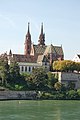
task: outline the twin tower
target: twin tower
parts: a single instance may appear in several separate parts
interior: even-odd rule
[[[32,44],[30,30],[30,23],[28,23],[28,30],[26,36],[24,46],[25,44],[24,50],[24,54],[27,55],[25,56],[30,55],[31,49],[31,44]],[[43,22],[41,25],[41,32],[39,36],[38,45],[41,46],[45,46],[45,34],[43,32]]]

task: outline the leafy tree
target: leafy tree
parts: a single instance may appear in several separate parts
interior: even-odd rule
[[[45,69],[41,68],[36,68],[32,71],[31,75],[28,80],[28,86],[29,84],[31,88],[32,86],[32,89],[40,90],[44,89],[47,85],[47,73]]]
[[[57,91],[60,90],[61,90],[62,84],[60,82],[56,82],[54,86],[54,87]]]
[[[50,72],[47,73],[48,77],[48,86],[51,88],[53,88],[55,83],[57,82],[57,78],[56,80],[55,75]]]
[[[69,99],[77,99],[78,96],[77,91],[73,90],[71,90],[66,93],[67,96],[65,96]]]
[[[65,60],[61,61],[55,61],[53,64],[53,70],[60,71],[69,72],[67,71],[72,71],[72,73],[75,69],[76,71],[76,63],[72,61],[68,60]]]
[[[9,67],[10,77],[10,83],[15,83],[13,84],[18,83],[20,82],[19,79],[20,79],[19,66],[18,65],[15,61],[11,63]]]
[[[67,89],[70,90],[74,90],[75,88],[75,83],[70,81],[68,84]]]
[[[76,63],[76,69],[75,70],[79,72],[80,70],[80,62],[76,62],[75,65]]]
[[[24,82],[23,81],[24,84],[24,88],[23,86],[24,90],[30,90],[32,87],[31,74],[26,72],[21,74],[21,78]]]
[[[80,89],[77,90],[78,97],[80,100]]]
[[[7,81],[9,77],[9,67],[7,59],[5,59],[1,58],[0,61],[0,76],[2,85],[6,85],[7,83]]]

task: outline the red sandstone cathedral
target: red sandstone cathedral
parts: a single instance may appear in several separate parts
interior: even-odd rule
[[[45,42],[45,35],[43,31],[43,24],[41,24],[41,32],[39,36],[38,44],[37,45],[33,44],[32,45],[30,30],[30,26],[28,22],[28,28],[27,33],[25,37],[24,50],[24,54],[13,54],[11,50],[10,51],[8,57],[8,59],[9,65],[11,61],[14,60],[18,63],[20,68],[20,72],[32,72],[32,69],[38,67],[43,67],[49,70],[50,70],[50,67],[52,63],[56,60],[62,60],[64,59],[64,55],[63,51],[62,46],[53,46],[52,44],[50,45],[46,45]]]

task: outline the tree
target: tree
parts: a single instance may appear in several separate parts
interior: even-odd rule
[[[77,99],[78,97],[77,91],[73,90],[71,90],[66,93],[66,97],[69,99]]]
[[[47,73],[48,77],[48,84],[49,88],[53,88],[54,84],[57,82],[57,78],[56,80],[55,75],[50,72]]]
[[[40,90],[45,89],[45,88],[47,85],[47,73],[45,69],[41,68],[35,68],[32,72],[30,77],[29,78],[28,83],[32,88],[33,89]]]
[[[76,69],[75,70],[79,72],[80,70],[80,62],[76,62],[75,65],[76,63]]]
[[[75,83],[70,81],[68,84],[67,89],[70,90],[74,90],[75,88]]]
[[[60,71],[68,72],[69,71],[74,72],[72,71],[76,70],[76,63],[72,61],[68,60],[64,60],[62,61],[55,61],[53,64],[53,70]]]
[[[7,59],[1,58],[0,61],[0,76],[2,85],[6,85],[9,77],[9,67]]]
[[[57,91],[60,90],[61,90],[62,84],[60,82],[56,82],[54,86],[54,87]]]
[[[18,83],[20,82],[19,78],[20,79],[19,67],[17,63],[15,61],[11,63],[9,67],[10,77],[10,83],[15,83],[13,84]]]
[[[77,90],[78,97],[80,100],[80,89]]]

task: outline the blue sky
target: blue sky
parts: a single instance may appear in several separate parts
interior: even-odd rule
[[[43,22],[44,28],[45,38],[46,44],[61,45],[63,46],[64,53],[65,59],[71,59],[73,58],[75,54],[80,53],[80,0],[0,0],[0,54],[10,50],[11,49],[13,53],[24,53],[24,45],[25,37],[27,30],[27,23],[30,22],[30,29],[32,40],[32,42],[36,43],[37,45],[40,32],[40,27],[42,22]]]

